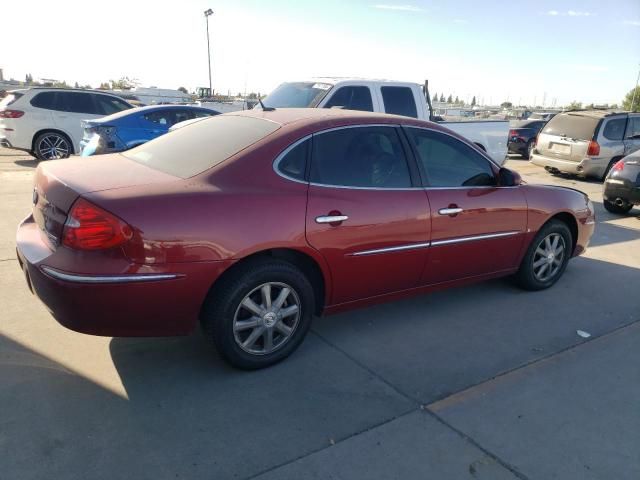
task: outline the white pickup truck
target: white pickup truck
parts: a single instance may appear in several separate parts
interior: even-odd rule
[[[261,102],[265,107],[282,108],[339,108],[387,113],[428,120],[432,119],[427,87],[416,83],[379,80],[332,78],[319,78],[306,81],[288,82],[282,83]],[[508,121],[478,121],[448,122],[444,121],[439,123],[463,136],[480,147],[498,164],[502,165],[506,158],[509,127]],[[255,108],[262,108],[259,104]]]

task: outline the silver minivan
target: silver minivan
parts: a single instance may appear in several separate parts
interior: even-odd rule
[[[612,166],[621,158],[640,149],[640,113],[618,113],[595,110],[591,111],[578,111],[561,113],[553,117],[545,126],[540,133],[530,158],[531,163],[544,167],[550,173],[570,173],[585,177],[604,178]]]

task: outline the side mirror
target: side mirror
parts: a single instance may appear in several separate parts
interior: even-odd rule
[[[522,179],[518,172],[502,167],[498,173],[498,182],[499,186],[510,187],[519,185],[522,183]]]

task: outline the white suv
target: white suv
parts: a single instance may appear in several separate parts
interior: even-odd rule
[[[42,160],[65,158],[80,151],[79,143],[83,135],[81,120],[96,118],[132,108],[130,104],[118,97],[107,93],[87,90],[42,88],[35,88],[10,91],[0,102],[0,146],[23,150]]]

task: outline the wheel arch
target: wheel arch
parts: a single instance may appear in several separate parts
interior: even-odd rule
[[[35,153],[35,144],[36,140],[41,134],[48,133],[53,133],[60,134],[66,137],[69,142],[71,149],[71,154],[77,153],[74,142],[70,134],[62,130],[55,128],[45,128],[39,130],[35,132],[32,138],[31,147],[31,151]]]
[[[208,290],[207,297],[219,285],[224,282],[229,278],[237,271],[249,263],[259,261],[265,259],[279,259],[294,265],[300,269],[309,280],[314,291],[315,303],[314,314],[321,315],[327,302],[330,289],[330,274],[320,258],[315,258],[310,252],[306,252],[295,248],[271,248],[254,252],[236,261],[230,266],[216,279]]]
[[[572,236],[572,255],[575,250],[577,244],[578,236],[578,222],[576,218],[571,212],[562,211],[554,214],[543,224],[541,228],[545,225],[554,220],[560,221],[566,224],[570,231]]]

